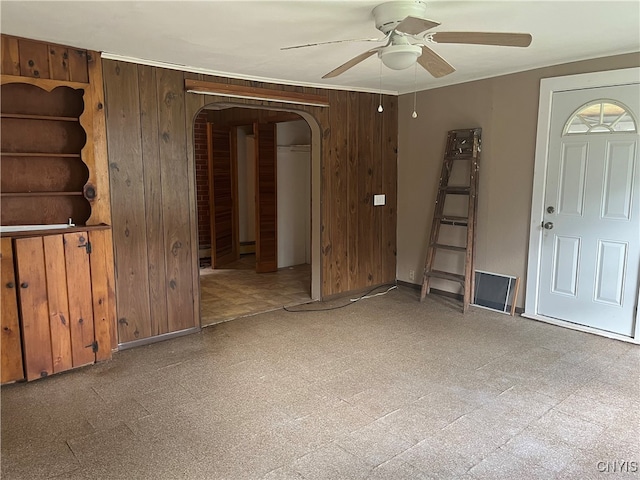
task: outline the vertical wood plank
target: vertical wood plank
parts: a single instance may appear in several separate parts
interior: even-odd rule
[[[68,55],[69,80],[76,82],[85,83],[89,82],[87,51],[74,48],[68,48]]]
[[[386,195],[386,204],[384,214],[382,231],[382,283],[393,283],[396,278],[396,262],[397,246],[396,242],[397,198],[397,166],[398,118],[398,99],[394,96],[385,96],[385,116],[383,116],[383,156],[382,162],[383,174],[383,188]]]
[[[144,176],[143,181],[144,189],[146,220],[146,235],[149,240],[147,245],[150,310],[150,335],[157,335],[168,332],[167,302],[166,287],[165,251],[163,221],[163,201],[161,168],[159,146],[156,69],[148,66],[138,65],[138,82],[140,94],[140,115]]]
[[[93,349],[95,337],[89,256],[87,249],[88,236],[86,231],[64,234],[65,261],[67,274],[67,286],[69,305],[72,357],[74,367],[94,363],[96,358]]]
[[[238,209],[237,200],[237,180],[236,170],[237,154],[233,154],[235,149],[237,153],[237,145],[233,140],[235,129],[227,126],[217,126],[208,122],[207,126],[209,179],[210,216],[213,268],[219,268],[238,259],[238,240],[236,214]]]
[[[364,204],[369,217],[369,231],[375,234],[369,236],[369,245],[368,266],[365,279],[366,285],[377,285],[383,283],[382,276],[382,245],[383,241],[382,220],[382,213],[386,207],[373,205],[373,194],[382,193],[382,169],[383,165],[382,158],[382,116],[377,110],[379,103],[379,97],[370,93],[365,93],[360,96],[360,115],[364,117],[362,126],[368,139],[365,143],[369,160],[367,170],[367,190],[363,193],[366,197]]]
[[[47,44],[23,39],[19,39],[19,48],[20,76],[40,78],[46,79],[50,78]]]
[[[232,253],[234,260],[238,260],[240,256],[239,217],[238,181],[238,128],[232,128],[230,132],[231,156],[232,184],[231,189],[233,201],[232,216],[232,223],[233,227],[232,234],[233,241],[232,248]],[[274,123],[274,136],[277,131]],[[276,160],[277,158],[277,142],[276,144]],[[276,254],[277,252],[277,242],[276,244]],[[276,213],[277,211],[277,204],[276,206]]]
[[[256,222],[255,234],[256,238],[256,273],[277,272],[277,149],[276,128],[275,124],[264,124],[256,123],[254,126],[255,146],[256,183],[255,190],[256,206],[255,210]]]
[[[118,337],[117,310],[115,288],[115,263],[112,237],[113,233],[111,229],[110,229],[108,234],[105,235],[104,242],[107,282],[108,289],[109,315],[109,324],[111,347],[111,351],[116,350],[119,342]]]
[[[107,262],[110,257],[108,250],[109,247],[107,237],[111,235],[110,230],[96,230],[88,232],[92,250],[89,257],[91,281],[91,288],[95,338],[97,345],[97,350],[95,353],[95,360],[100,361],[109,360],[111,357],[111,341],[110,337],[111,319],[109,297],[109,278]]]
[[[163,220],[166,269],[166,280],[168,331],[172,332],[194,327],[196,323],[194,312],[193,295],[194,290],[191,259],[190,209],[188,193],[190,184],[188,176],[189,170],[186,151],[185,105],[184,78],[181,72],[157,69],[158,127],[159,132],[163,205]]]
[[[49,314],[49,324],[51,335],[53,369],[54,373],[62,372],[73,367],[70,331],[70,320],[67,293],[67,281],[64,248],[62,235],[43,236],[45,264],[45,269]]]
[[[361,201],[359,187],[359,181],[361,173],[361,166],[366,161],[359,148],[366,146],[360,140],[360,128],[359,101],[360,95],[356,92],[347,92],[346,116],[348,119],[347,124],[351,126],[347,131],[348,167],[345,173],[346,195],[346,201],[348,205],[348,212],[346,230],[348,232],[347,241],[348,285],[345,290],[351,290],[361,288],[361,261],[365,253],[359,250],[360,229],[358,228],[361,211]]]
[[[193,300],[195,320],[195,325],[199,327],[200,323],[199,253],[198,244],[198,214],[197,209],[196,186],[194,139],[194,122],[205,102],[205,95],[185,94],[185,116],[186,148],[189,184],[189,223],[191,247],[191,264],[193,291]],[[185,73],[184,78],[198,79],[202,80],[202,75],[189,73]]]
[[[50,78],[54,80],[61,80],[68,81],[70,77],[69,75],[68,60],[68,49],[64,47],[56,45],[47,45],[48,54],[48,58],[50,74]]]
[[[0,36],[1,46],[1,73],[4,75],[12,75],[16,76],[20,75],[20,67],[19,46],[18,39],[14,37],[10,37],[3,35]]]
[[[107,112],[108,143],[110,172],[109,177],[112,196],[112,221],[116,274],[116,301],[118,320],[118,341],[123,343],[151,336],[149,294],[147,246],[144,191],[141,180],[143,177],[139,96],[137,66],[128,63],[105,60],[103,66]]]
[[[90,199],[91,205],[91,215],[86,225],[111,224],[111,217],[109,179],[109,171],[107,149],[106,126],[106,115],[101,57],[99,52],[90,51],[88,55],[88,68],[91,105],[85,105],[85,112],[92,115],[93,166],[94,198]]]
[[[52,350],[49,321],[46,283],[45,274],[45,263],[42,237],[34,237],[15,240],[15,251],[17,262],[17,277],[19,288],[19,300],[22,323],[24,358],[26,375],[28,380],[32,380],[43,377],[53,373]]]
[[[326,161],[327,165],[326,179],[330,182],[323,198],[332,199],[323,207],[330,210],[330,247],[329,255],[326,259],[330,271],[327,277],[329,294],[334,294],[349,289],[349,243],[350,239],[348,226],[349,218],[348,172],[350,161],[350,138],[347,130],[342,127],[343,121],[346,125],[350,122],[349,111],[349,97],[347,92],[334,91],[331,95],[332,103],[336,108],[332,109],[330,123],[331,142],[333,153]]]
[[[384,241],[385,241],[383,227],[383,213],[386,208],[386,195],[385,198],[385,206],[373,206],[373,195],[378,194],[384,194],[382,177],[384,168],[383,141],[384,134],[383,127],[383,117],[384,111],[380,113],[376,111],[379,104],[379,97],[372,94],[365,94],[368,100],[367,104],[371,106],[373,114],[371,116],[372,123],[371,128],[372,140],[371,144],[372,150],[372,167],[373,171],[370,202],[371,202],[373,218],[373,226],[372,231],[377,232],[373,239],[373,249],[371,257],[371,284],[375,285],[384,283],[383,275],[382,252]]]
[[[1,342],[0,347],[1,361],[0,365],[1,383],[13,382],[24,378],[20,329],[18,314],[16,289],[17,291],[13,258],[13,250],[10,238],[2,238],[0,255],[1,273],[1,286],[2,290],[0,311],[1,329]]]

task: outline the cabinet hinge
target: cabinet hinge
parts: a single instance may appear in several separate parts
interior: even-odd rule
[[[93,342],[85,347],[86,348],[87,348],[91,347],[93,353],[97,353],[99,348],[99,345],[97,340]]]
[[[91,254],[92,252],[92,248],[90,240],[85,243],[77,246],[79,247],[77,248],[85,248],[87,254]]]

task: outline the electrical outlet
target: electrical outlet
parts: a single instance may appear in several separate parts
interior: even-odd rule
[[[409,280],[415,280],[415,271],[413,270],[409,270]]]

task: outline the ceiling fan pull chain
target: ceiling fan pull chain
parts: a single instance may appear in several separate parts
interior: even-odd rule
[[[378,112],[381,113],[383,112],[382,97],[382,62],[380,60],[380,69],[379,88],[379,101]]]
[[[418,116],[416,109],[417,95],[417,62],[414,66],[414,104],[413,109],[412,118],[417,118]]]

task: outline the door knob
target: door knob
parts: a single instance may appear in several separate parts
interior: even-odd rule
[[[549,230],[553,229],[554,225],[552,222],[547,222],[543,224],[543,227],[548,230]]]

